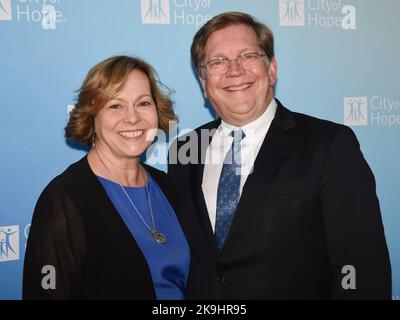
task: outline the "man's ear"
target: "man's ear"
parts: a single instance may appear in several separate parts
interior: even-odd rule
[[[271,86],[275,86],[276,83],[277,71],[278,68],[276,58],[275,60],[275,56],[271,61],[268,67],[268,73],[269,81]]]
[[[206,81],[207,81],[204,77],[203,79],[203,75],[200,75],[199,78],[200,82],[202,86],[204,96],[207,100],[206,85]]]

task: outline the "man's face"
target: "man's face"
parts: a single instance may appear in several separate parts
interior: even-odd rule
[[[268,62],[266,57],[260,57],[250,68],[244,69],[238,66],[235,61],[232,61],[230,68],[225,74],[213,76],[204,73],[200,79],[206,96],[209,100],[220,117],[228,123],[237,126],[242,126],[253,121],[259,117],[266,109],[273,97],[273,87],[275,84],[277,67],[275,59]],[[245,25],[239,24],[224,28],[213,33],[209,38],[206,44],[205,49],[206,54],[204,64],[216,58],[236,59],[242,53],[254,52],[263,53],[258,46],[255,32],[249,27]]]

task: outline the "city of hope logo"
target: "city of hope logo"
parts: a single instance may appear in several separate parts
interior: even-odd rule
[[[0,20],[5,21],[10,21],[12,20],[11,5],[11,0],[0,0]]]
[[[18,22],[39,23],[44,30],[55,30],[58,23],[67,21],[63,17],[62,12],[56,9],[55,5],[60,4],[61,0],[22,0],[14,1],[15,5],[13,10],[11,4],[12,4],[11,0],[0,0],[0,20],[13,20],[12,11],[14,15],[14,20]],[[48,4],[47,1],[51,1],[49,2],[53,4]]]
[[[19,228],[18,224],[13,226],[8,226],[0,227],[0,262],[16,260],[19,260]]]
[[[280,0],[279,4],[280,20],[280,26],[304,26],[305,22],[304,9],[304,0]]]
[[[344,124],[348,126],[368,126],[368,101],[367,97],[344,97]]]
[[[297,27],[302,26],[315,27],[329,30],[335,28],[340,28],[344,30],[356,30],[356,8],[351,5],[343,5],[342,0],[310,0],[306,1],[302,0],[279,0],[279,14],[280,26],[293,26]]]
[[[170,24],[170,11],[169,0],[141,0],[141,8],[142,24]]]

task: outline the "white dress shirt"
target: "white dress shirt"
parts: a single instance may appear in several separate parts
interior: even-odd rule
[[[221,123],[212,139],[210,144],[207,149],[206,153],[203,177],[202,184],[202,188],[210,220],[212,227],[215,233],[217,194],[219,180],[223,165],[224,159],[233,141],[233,137],[230,134],[233,130],[242,129],[246,137],[241,142],[241,148],[242,170],[240,188],[240,195],[249,174],[251,174],[255,160],[273,119],[277,108],[277,103],[273,98],[265,112],[258,118],[252,122],[240,128],[231,125],[223,121]]]

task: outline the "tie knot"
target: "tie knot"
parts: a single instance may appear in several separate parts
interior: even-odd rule
[[[230,133],[230,134],[234,139],[234,143],[236,144],[241,142],[246,136],[244,132],[242,131],[244,130],[239,129],[237,130],[232,130]]]

